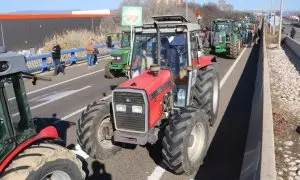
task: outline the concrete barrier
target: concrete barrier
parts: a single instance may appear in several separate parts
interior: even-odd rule
[[[262,36],[260,42],[260,47],[259,58],[257,66],[257,72],[255,84],[255,89],[253,97],[252,104],[251,117],[249,126],[245,151],[241,172],[240,176],[240,180],[276,180],[276,173],[275,154],[274,141],[273,122],[272,113],[271,96],[270,89],[269,72],[268,61],[266,51],[266,46],[264,32],[264,28],[262,28]]]
[[[297,57],[300,57],[300,43],[289,37],[285,37],[284,40],[285,45],[288,46],[289,49],[292,50],[295,55],[297,55]]]

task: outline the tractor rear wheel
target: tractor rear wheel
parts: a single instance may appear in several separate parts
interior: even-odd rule
[[[199,70],[197,76],[194,90],[193,99],[193,105],[198,107],[204,110],[208,114],[209,118],[210,125],[213,125],[215,122],[217,117],[219,102],[219,92],[220,94],[219,85],[219,77],[215,63],[213,63],[213,64]]]
[[[211,50],[210,45],[208,40],[205,40],[203,45],[204,53],[205,55],[209,55]]]
[[[1,175],[0,179],[5,180],[12,180],[16,179],[29,180],[49,180],[47,179],[56,180],[81,180],[85,178],[85,173],[82,169],[82,164],[80,160],[76,156],[74,153],[63,147],[55,144],[50,144],[42,143],[37,145],[33,145],[29,147],[19,154],[10,164]]]
[[[111,116],[111,103],[99,101],[95,101],[95,102],[87,106],[87,108],[82,114],[77,124],[78,128],[77,129],[77,139],[79,144],[83,150],[90,156],[96,159],[101,160],[108,159],[114,155],[122,149],[113,142],[113,133],[114,129]]]
[[[110,68],[111,62],[108,62],[105,67],[105,78],[112,79],[116,76],[113,74],[115,73],[111,72]]]
[[[177,174],[182,174],[191,175],[196,172],[202,163],[205,156],[207,152],[208,147],[209,131],[208,118],[206,114],[203,110],[190,107],[182,108],[180,113],[177,113],[166,128],[165,131],[165,136],[162,143],[163,147],[162,154],[164,162],[168,169]]]
[[[233,40],[230,45],[230,54],[233,59],[236,59],[238,56],[238,46],[237,48],[238,45],[237,40]]]

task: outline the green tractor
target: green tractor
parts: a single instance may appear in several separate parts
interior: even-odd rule
[[[233,59],[237,58],[240,52],[241,45],[239,37],[239,33],[234,20],[228,19],[218,19],[213,21],[212,26],[212,31],[213,31],[211,39],[211,45],[212,49],[215,54],[223,54],[230,55]]]
[[[107,41],[107,45],[109,48],[114,48],[111,52],[111,61],[106,64],[105,69],[105,78],[112,79],[112,78],[121,76],[126,74],[127,71],[126,71],[124,67],[127,65],[130,57],[130,47],[131,34],[130,30],[123,30],[121,34],[120,48],[115,48],[114,47],[112,44],[111,36],[108,36]]]

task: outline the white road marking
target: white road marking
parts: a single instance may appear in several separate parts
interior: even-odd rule
[[[232,72],[237,64],[238,63],[245,52],[246,50],[246,49],[245,47],[239,56],[235,61],[228,71],[226,73],[222,79],[220,83],[220,88],[222,88]],[[159,180],[163,175],[166,171],[166,170],[159,166],[157,166],[154,170],[150,176],[148,176],[148,180],[152,179]]]
[[[40,107],[48,104],[60,99],[71,95],[79,92],[89,88],[93,86],[86,86],[80,89],[69,91],[67,91],[63,93],[61,93],[56,96],[52,96],[52,99],[43,103],[37,105],[30,108],[32,110],[33,110]],[[19,115],[19,113],[15,113],[11,116],[14,117],[16,116]]]
[[[79,76],[76,77],[68,80],[57,83],[43,88],[32,91],[27,93],[27,95],[33,94],[47,89],[63,84],[79,79],[90,75],[96,74],[96,73],[104,71],[104,69],[102,69],[92,72]],[[9,99],[8,100],[10,101],[16,98],[14,97]]]
[[[79,144],[76,144],[75,149],[76,150],[70,150],[72,151],[76,154],[80,156],[85,159],[86,159],[90,156],[84,152],[81,148]]]
[[[160,166],[156,166],[156,167],[151,175],[147,177],[149,178],[146,179],[151,180],[159,180],[161,178],[165,171],[165,169]]]
[[[225,83],[234,69],[237,64],[238,63],[245,52],[246,50],[246,49],[245,47],[239,56],[235,61],[228,71],[226,73],[220,82],[220,87],[222,88]]]
[[[83,107],[77,110],[72,113],[65,116],[59,119],[63,120],[66,120],[75,115],[82,112],[83,111],[88,107],[85,107],[87,106]]]

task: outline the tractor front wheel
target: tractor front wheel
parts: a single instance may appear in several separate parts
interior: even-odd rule
[[[193,105],[198,107],[204,110],[208,114],[209,118],[210,125],[213,125],[215,123],[217,116],[219,104],[219,92],[220,94],[219,85],[219,76],[217,70],[216,64],[214,62],[213,64],[199,70],[197,76],[194,90],[193,99]]]
[[[115,73],[111,72],[110,68],[111,62],[110,62],[106,64],[105,69],[105,78],[112,79],[116,76],[113,74]]]
[[[121,147],[116,145],[113,140],[113,134],[114,128],[112,123],[111,112],[111,104],[107,102],[101,101],[95,101],[95,102],[87,106],[87,108],[82,114],[77,124],[78,128],[77,129],[77,139],[79,144],[84,151],[90,156],[96,159],[101,160],[108,159],[114,155],[121,150]]]
[[[168,169],[177,174],[182,174],[191,175],[196,172],[202,163],[205,156],[207,152],[208,146],[209,131],[208,130],[209,127],[206,113],[202,110],[191,107],[182,108],[180,113],[177,113],[165,130],[165,136],[162,143],[163,147],[162,154],[164,162]]]
[[[0,179],[5,180],[23,179],[30,180],[49,180],[47,179],[56,180],[81,180],[85,178],[85,174],[82,168],[82,164],[80,160],[76,158],[75,154],[67,149],[55,144],[50,144],[42,143],[40,144],[31,146],[26,149],[15,158],[0,176]]]

